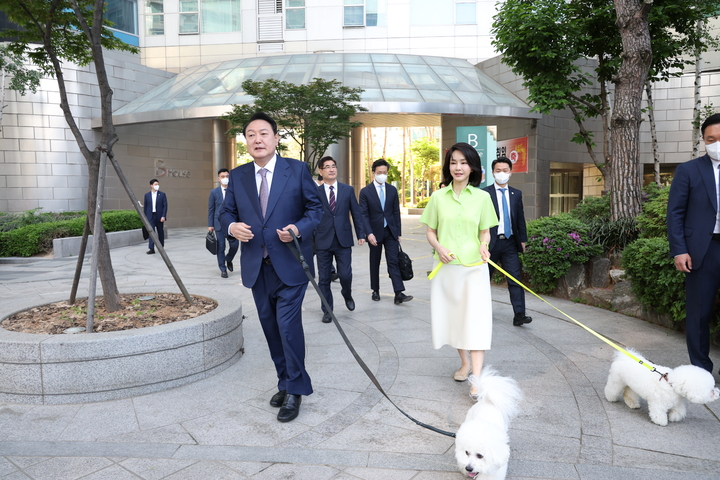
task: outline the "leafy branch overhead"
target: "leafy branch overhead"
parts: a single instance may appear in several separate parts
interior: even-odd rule
[[[230,121],[232,128],[226,133],[233,135],[242,133],[243,127],[255,112],[262,111],[274,118],[278,124],[282,138],[289,138],[299,144],[302,158],[314,170],[317,161],[325,152],[329,146],[350,135],[351,129],[362,126],[361,122],[350,120],[358,113],[368,110],[360,105],[362,89],[345,87],[338,80],[324,80],[316,77],[312,82],[302,85],[271,79],[262,82],[250,80],[244,81],[242,85],[245,94],[254,98],[254,105],[234,105],[231,111],[221,118]]]

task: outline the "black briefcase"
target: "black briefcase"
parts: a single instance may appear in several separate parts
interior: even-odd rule
[[[216,233],[213,231],[208,231],[206,238],[206,249],[213,255],[217,255],[217,251],[218,247]]]
[[[409,256],[403,251],[401,246],[399,246],[399,255],[398,253],[399,261],[399,266],[401,277],[403,281],[408,281],[412,279],[414,275],[412,265],[412,261]]]
[[[148,230],[144,227],[146,226],[142,226],[142,235],[144,240],[148,240],[149,236]]]

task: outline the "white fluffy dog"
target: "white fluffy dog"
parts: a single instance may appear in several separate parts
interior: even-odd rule
[[[633,409],[640,408],[640,398],[647,400],[650,419],[658,425],[666,426],[669,421],[678,422],[686,417],[686,409],[685,398],[694,403],[704,404],[720,398],[720,390],[714,387],[715,382],[711,373],[697,366],[685,365],[672,369],[667,367],[656,365],[657,370],[667,374],[667,380],[621,352],[616,352],[615,357],[610,369],[605,391],[606,399],[611,402],[618,401],[622,398],[627,406]],[[645,362],[648,361],[635,351],[627,350]]]
[[[455,455],[461,473],[477,480],[505,480],[510,453],[509,440],[507,433],[510,420],[517,415],[519,402],[523,396],[516,382],[512,378],[498,376],[495,370],[486,365],[479,378],[471,375],[470,380],[479,393],[477,403],[471,407],[457,433],[455,441]]]

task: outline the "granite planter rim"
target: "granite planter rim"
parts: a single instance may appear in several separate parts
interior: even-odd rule
[[[242,316],[242,303],[212,288],[205,292],[192,294],[213,299],[219,305],[213,310],[197,317],[166,324],[120,331],[85,334],[39,334],[15,332],[0,328],[0,381],[0,401],[40,404],[79,403],[124,398],[163,390],[201,379],[218,372],[236,362],[243,353]],[[61,300],[67,297],[59,294],[55,297],[15,300],[3,318],[20,311]],[[148,287],[123,289],[123,293],[148,293]]]

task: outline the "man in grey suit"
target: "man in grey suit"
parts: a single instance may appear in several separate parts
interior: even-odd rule
[[[223,168],[218,171],[218,179],[220,186],[210,191],[208,203],[208,229],[210,232],[215,231],[217,239],[217,259],[222,278],[228,278],[227,270],[232,272],[234,268],[233,264],[233,260],[239,248],[239,241],[233,237],[228,237],[229,250],[226,256],[225,252],[226,244],[226,237],[221,230],[219,218],[220,212],[226,193],[227,186],[229,182],[229,173],[228,169]]]
[[[333,298],[330,286],[332,279],[332,262],[334,257],[337,263],[337,273],[339,277],[341,286],[341,292],[348,310],[355,310],[355,304],[351,294],[352,274],[351,264],[352,260],[351,248],[355,245],[349,216],[352,216],[359,245],[364,244],[364,237],[361,212],[355,196],[355,192],[352,186],[337,182],[337,166],[335,160],[330,156],[325,156],[319,162],[318,167],[324,182],[318,186],[318,193],[322,203],[324,215],[315,232],[315,245],[318,264],[319,280],[319,286],[331,309],[333,309]],[[322,309],[324,313],[322,321],[327,324],[333,320],[323,304]]]

